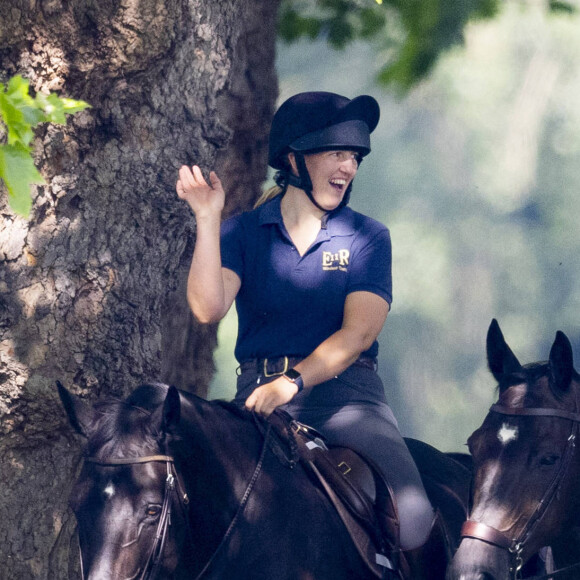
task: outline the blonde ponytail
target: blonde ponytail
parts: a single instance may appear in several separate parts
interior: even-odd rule
[[[254,205],[254,209],[262,205],[268,201],[279,195],[283,193],[284,189],[278,185],[274,185],[262,193]]]

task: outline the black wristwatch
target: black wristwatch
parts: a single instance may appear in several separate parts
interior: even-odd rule
[[[302,391],[304,387],[303,379],[301,375],[297,370],[292,368],[287,370],[282,376],[283,376],[291,382],[293,382],[298,388],[298,393]]]

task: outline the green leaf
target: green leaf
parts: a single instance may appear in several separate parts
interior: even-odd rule
[[[34,165],[29,146],[34,136],[32,128],[43,122],[66,124],[66,114],[73,114],[90,106],[86,102],[59,97],[54,93],[47,94],[37,93],[35,99],[29,95],[30,82],[18,75],[9,80],[8,85],[0,84],[0,124],[6,127],[8,144],[0,146],[0,177],[5,183],[8,189],[10,206],[18,213],[27,216],[31,208],[30,185],[34,183],[44,183],[44,180]]]
[[[15,106],[13,101],[7,93],[0,93],[0,116],[8,131],[8,143],[13,144],[20,142],[25,145],[29,144],[33,138],[33,134],[30,123],[26,119],[22,110]]]
[[[463,32],[468,22],[491,17],[498,13],[501,0],[282,0],[280,9],[279,30],[280,37],[290,43],[304,37],[317,38],[324,37],[332,48],[342,49],[357,39],[374,40],[388,49],[388,61],[384,64],[378,80],[382,83],[407,90],[429,74],[440,55],[450,48],[463,42]],[[570,0],[545,0],[550,2],[554,10],[564,10],[571,4]],[[393,63],[392,54],[396,55]]]
[[[361,10],[360,17],[361,26],[360,33],[361,38],[367,39],[376,36],[384,29],[386,22],[386,16],[384,11],[380,11],[373,8],[368,8]]]
[[[578,11],[577,7],[570,2],[554,0],[549,0],[549,8],[551,12],[555,13],[576,14]]]
[[[19,76],[11,77],[7,87],[0,83],[0,117],[8,129],[8,144],[14,144],[20,142],[27,147],[33,138],[32,128],[43,122],[51,122],[61,124],[66,124],[65,114],[73,114],[91,106],[86,102],[67,98],[60,98],[54,93],[47,94],[37,93],[36,98],[32,98],[29,94],[29,81]]]
[[[66,119],[65,114],[73,114],[90,107],[88,103],[82,101],[58,97],[54,92],[47,95],[40,93],[36,95],[36,106],[45,112],[45,121],[61,124],[66,124]]]
[[[11,78],[4,96],[6,103],[12,114],[7,123],[10,128],[10,121],[15,121],[14,117],[17,110],[17,123],[14,129],[19,135],[22,142],[26,145],[31,141],[31,128],[41,122],[46,120],[44,113],[38,107],[34,100],[29,94],[30,81],[18,75]]]
[[[81,111],[91,107],[88,103],[80,100],[76,100],[68,98],[60,98],[61,103],[63,104],[65,114],[74,114]]]
[[[15,106],[19,108],[28,107],[34,107],[34,101],[29,94],[29,89],[30,81],[18,75],[16,75],[10,79],[7,87],[6,94]]]
[[[9,195],[9,202],[12,209],[17,213],[23,216],[28,216],[31,206],[30,185],[46,183],[43,178],[36,168],[30,154],[30,150],[22,145],[18,143],[14,145],[0,145],[0,176],[6,185]]]
[[[281,39],[289,43],[296,41],[302,37],[307,37],[312,40],[318,37],[321,31],[321,21],[318,19],[299,15],[297,11],[290,8],[282,7],[281,13],[278,24],[278,33]]]
[[[66,119],[63,104],[57,95],[51,92],[46,98],[46,102],[47,104],[44,110],[49,121],[54,123],[61,124],[66,124]]]
[[[329,23],[327,38],[328,41],[331,46],[337,49],[344,49],[355,37],[354,28],[347,18],[342,14],[331,20]]]

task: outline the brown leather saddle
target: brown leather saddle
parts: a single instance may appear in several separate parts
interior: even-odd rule
[[[389,484],[371,462],[350,449],[339,447],[329,447],[322,436],[314,429],[295,420],[286,412],[277,409],[267,420],[275,436],[270,439],[270,446],[280,461],[291,467],[299,461],[316,484],[325,491],[338,513],[350,535],[357,550],[373,577],[385,580],[411,578],[408,558],[420,558],[427,572],[424,578],[440,578],[458,545],[461,527],[467,516],[471,479],[471,467],[421,441],[407,438],[405,442],[418,468],[429,499],[437,512],[430,537],[420,554],[402,553],[399,543],[399,518],[393,493]],[[462,459],[470,458],[461,454]]]
[[[359,554],[374,577],[381,579],[399,578],[399,519],[391,488],[388,483],[371,463],[350,449],[341,447],[329,447],[321,434],[312,428],[293,419],[283,411],[277,410],[267,419],[277,437],[271,439],[271,448],[283,463],[292,464],[294,454],[317,485],[321,486],[333,504],[350,535]]]

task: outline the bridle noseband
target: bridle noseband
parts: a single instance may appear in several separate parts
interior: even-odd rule
[[[517,537],[513,538],[508,537],[505,533],[482,522],[468,520],[462,525],[461,536],[483,541],[502,549],[509,550],[511,563],[510,570],[515,580],[521,578],[521,570],[523,563],[522,555],[524,546],[543,517],[554,498],[568,470],[574,456],[575,444],[580,422],[580,414],[559,409],[543,408],[513,408],[495,404],[489,410],[493,412],[506,415],[519,416],[552,417],[566,419],[573,422],[572,427],[559,468],[537,505],[534,511]],[[544,578],[549,578],[577,566],[573,565],[565,569],[547,574]]]
[[[142,457],[128,458],[112,458],[98,459],[94,457],[85,457],[85,462],[106,466],[117,466],[158,462],[165,462],[167,473],[162,506],[154,541],[148,555],[146,563],[142,570],[141,575],[138,570],[135,577],[141,580],[152,580],[158,575],[167,537],[168,528],[171,523],[172,505],[172,497],[175,493],[187,526],[188,522],[186,511],[186,507],[189,502],[188,496],[175,471],[174,458],[167,455],[151,455]],[[84,579],[82,552],[79,544],[81,572],[81,578]],[[134,543],[130,542],[127,546]]]

